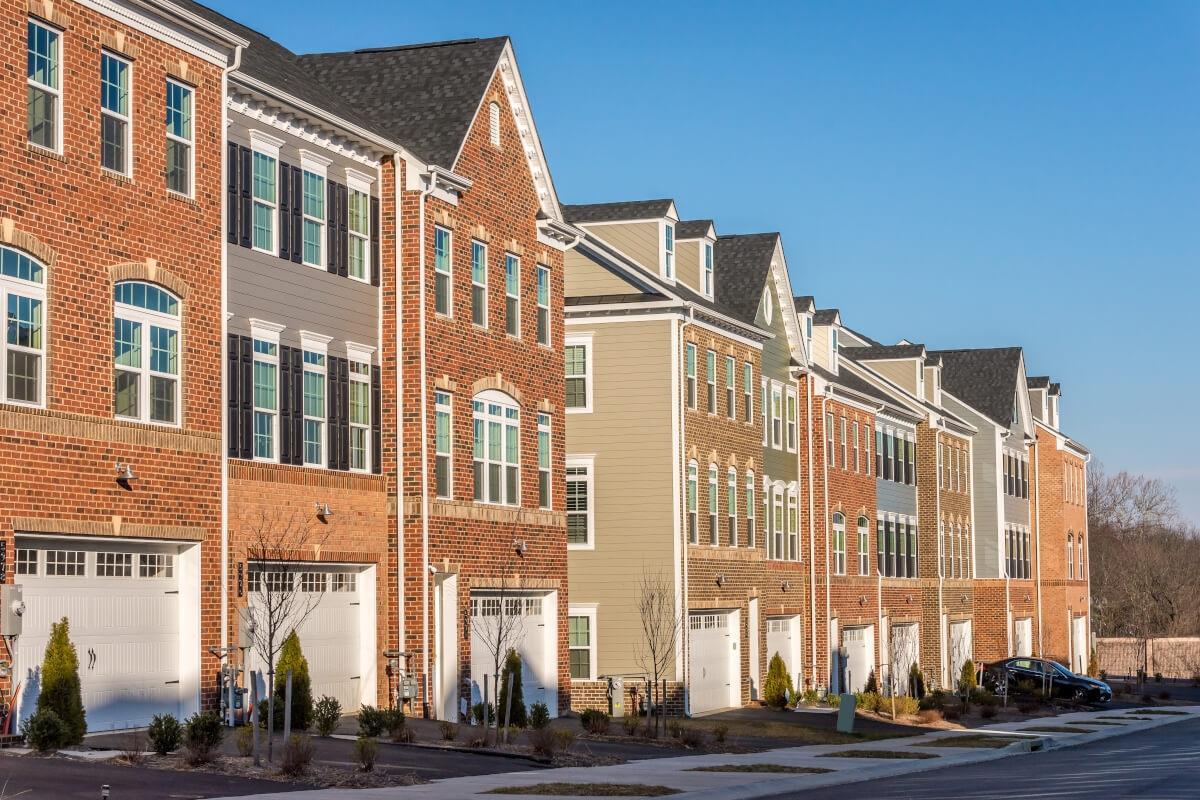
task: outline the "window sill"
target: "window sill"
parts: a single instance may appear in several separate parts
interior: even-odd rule
[[[576,543],[576,544],[567,543],[567,551],[595,551],[595,545],[593,541],[585,544]]]
[[[152,429],[179,430],[183,427],[181,423],[171,423],[154,421],[137,418],[123,417],[113,414],[114,421],[141,426]]]
[[[101,176],[121,184],[131,186],[135,185],[131,175],[126,174],[109,169],[105,167],[101,166],[100,171]]]
[[[180,193],[170,189],[166,189],[167,198],[198,208],[200,204],[194,197]]]
[[[66,162],[65,156],[59,151],[42,146],[32,142],[26,141],[27,152],[62,162]]]

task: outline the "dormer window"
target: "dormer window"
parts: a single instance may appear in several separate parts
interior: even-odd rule
[[[813,319],[811,315],[805,315],[805,334],[807,343],[810,345],[810,352],[811,350],[811,344],[813,336]]]
[[[839,345],[838,342],[838,335],[839,331],[836,327],[832,327],[830,331],[830,369],[835,372],[837,368],[837,358]]]
[[[701,282],[702,292],[707,296],[711,298],[714,293],[713,280],[713,245],[709,242],[704,242],[702,250],[701,277]]]
[[[1018,407],[1016,398],[1014,397],[1012,408],[1011,419],[1011,424],[1014,425],[1018,422]]]
[[[675,229],[673,223],[667,222],[664,227],[664,277],[674,280],[675,234]]]

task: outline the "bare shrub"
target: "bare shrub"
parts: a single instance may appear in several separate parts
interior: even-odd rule
[[[286,775],[293,777],[298,777],[306,774],[315,755],[315,748],[310,737],[302,734],[292,734],[284,746],[282,755],[281,772]]]

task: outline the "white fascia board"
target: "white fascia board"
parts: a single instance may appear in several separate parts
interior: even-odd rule
[[[164,42],[170,46],[193,54],[215,65],[225,67],[229,62],[228,57],[234,48],[249,46],[249,41],[175,4],[166,1],[134,0],[127,2],[116,0],[76,0],[79,4]],[[216,42],[223,47],[213,47]]]

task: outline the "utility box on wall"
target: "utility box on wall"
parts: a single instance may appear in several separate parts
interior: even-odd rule
[[[16,636],[22,634],[22,624],[25,607],[23,600],[21,584],[0,584],[0,636]]]

